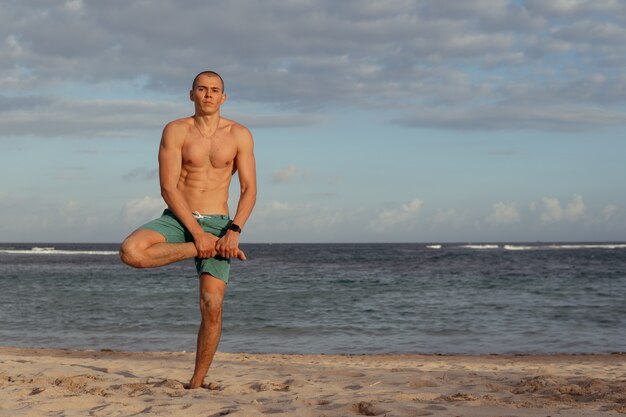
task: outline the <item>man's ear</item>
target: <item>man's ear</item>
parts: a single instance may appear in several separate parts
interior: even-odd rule
[[[190,89],[189,94],[190,101],[193,101],[193,90],[191,90]]]
[[[227,97],[226,93],[223,93],[222,95],[221,104],[222,104],[226,101]]]

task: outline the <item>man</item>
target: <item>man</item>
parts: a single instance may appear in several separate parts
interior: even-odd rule
[[[210,366],[221,335],[222,303],[229,276],[230,258],[245,259],[245,254],[238,248],[239,236],[256,202],[256,172],[252,137],[248,129],[239,123],[222,117],[219,109],[226,99],[223,81],[219,74],[205,70],[195,77],[189,96],[195,107],[195,115],[170,122],[164,127],[159,152],[159,169],[161,194],[168,207],[160,218],[147,223],[131,234],[120,247],[120,256],[123,262],[137,268],[157,267],[195,256],[200,285],[200,307],[202,320],[198,334],[195,369],[188,388],[200,388]],[[231,177],[238,171],[240,198],[234,218],[229,221],[228,194]]]

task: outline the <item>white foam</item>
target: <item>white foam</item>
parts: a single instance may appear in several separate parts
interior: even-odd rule
[[[555,245],[535,245],[531,246],[517,245],[504,245],[504,249],[509,250],[535,250],[558,249],[622,249],[626,249],[626,243],[600,243],[596,244],[592,243],[585,243],[583,244],[577,244]]]
[[[559,245],[550,245],[549,247],[553,249],[626,249],[626,244],[563,244]]]
[[[477,249],[481,250],[488,249],[498,249],[499,247],[499,245],[489,244],[478,245],[472,244],[467,244],[469,245],[464,245],[461,247],[472,249]]]
[[[442,245],[427,245],[426,247],[430,249],[441,249],[442,247]]]
[[[119,253],[116,251],[101,251],[79,250],[58,250],[53,247],[34,247],[30,249],[0,249],[0,253],[17,254],[44,255],[116,255]]]
[[[539,246],[529,246],[509,245],[504,245],[504,247],[502,247],[506,250],[516,251],[527,250],[534,250],[542,248]]]
[[[516,251],[525,250],[549,250],[562,249],[566,250],[587,249],[626,249],[626,244],[551,244],[549,245],[536,245],[532,246],[516,245],[504,245],[504,250],[518,250]]]

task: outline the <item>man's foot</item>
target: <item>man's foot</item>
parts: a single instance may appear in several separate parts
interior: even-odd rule
[[[214,391],[215,390],[220,390],[221,387],[219,385],[212,382],[206,383],[194,384],[193,385],[191,381],[190,383],[184,385],[185,390],[186,389],[196,389],[201,388]]]
[[[233,257],[242,261],[248,260],[247,259],[244,252],[240,249],[238,249],[238,251],[235,257]],[[215,255],[218,256],[222,256],[219,252]]]
[[[194,389],[201,388],[203,384],[203,381],[198,382],[191,380],[189,383],[184,385],[185,389]]]

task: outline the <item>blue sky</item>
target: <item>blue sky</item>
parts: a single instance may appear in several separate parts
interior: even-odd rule
[[[208,68],[222,73],[229,96],[221,113],[249,126],[255,139],[259,189],[258,203],[242,237],[243,242],[395,242],[568,241],[624,240],[626,233],[626,141],[626,3],[606,0],[514,1],[497,0],[437,1],[380,0],[376,1],[160,1],[106,2],[75,0],[54,2],[29,0],[2,2],[0,14],[0,242],[119,242],[136,227],[159,214],[165,206],[159,195],[156,154],[162,126],[170,120],[192,114],[188,91],[195,74]],[[231,189],[231,212],[237,205],[237,181]]]

